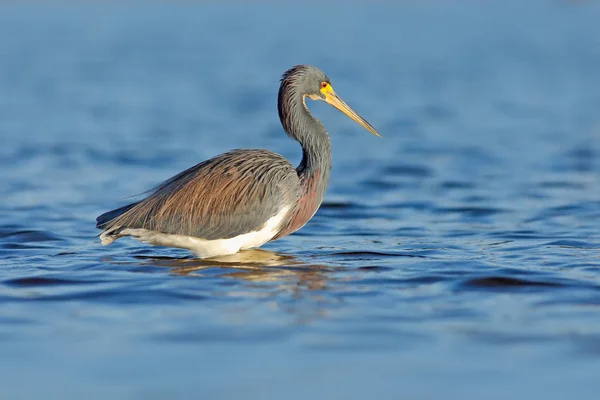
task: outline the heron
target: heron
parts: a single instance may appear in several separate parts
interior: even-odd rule
[[[265,149],[239,149],[230,151],[199,163],[165,181],[149,191],[144,199],[107,212],[97,217],[96,225],[101,231],[100,238],[102,245],[107,245],[122,237],[129,237],[151,245],[188,249],[200,258],[210,258],[234,254],[240,251],[259,247],[268,242],[277,240],[301,229],[314,215],[322,203],[329,180],[332,166],[331,140],[323,124],[311,114],[306,104],[306,98],[324,101],[341,111],[372,134],[381,137],[377,130],[336,94],[327,75],[316,67],[309,65],[296,65],[282,74],[278,95],[278,114],[284,131],[302,147],[302,160],[296,168],[283,156]]]

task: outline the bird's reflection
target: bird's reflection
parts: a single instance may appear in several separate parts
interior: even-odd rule
[[[216,285],[219,296],[224,295],[242,299],[254,299],[258,296],[265,299],[270,299],[276,308],[295,316],[295,323],[307,324],[327,316],[330,302],[340,302],[338,297],[332,297],[327,294],[328,286],[333,278],[333,273],[344,267],[321,265],[301,260],[291,255],[260,249],[242,251],[233,255],[210,259],[178,258],[135,255],[136,262],[128,261],[105,260],[112,263],[130,267],[131,272],[148,273],[156,273],[156,267],[168,269],[171,274],[182,277],[234,279],[243,285]],[[212,280],[208,285],[215,285]]]
[[[210,270],[217,268],[223,270],[222,276],[254,282],[279,282],[287,285],[295,281],[295,286],[299,285],[309,290],[317,290],[325,287],[328,273],[336,269],[334,267],[314,264],[301,261],[291,255],[260,249],[240,251],[235,254],[206,259],[135,256],[140,260],[145,260],[142,264],[169,268],[171,272],[178,275],[203,276],[203,271]]]

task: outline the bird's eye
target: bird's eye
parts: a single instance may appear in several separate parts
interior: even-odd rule
[[[328,83],[327,85],[327,82],[323,82],[322,81],[321,86],[322,89],[327,87]]]

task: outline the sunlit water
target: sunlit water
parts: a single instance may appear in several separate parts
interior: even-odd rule
[[[600,6],[596,2],[416,2],[397,5],[279,5],[167,5],[28,7],[0,7],[0,398],[136,399],[209,398],[361,399],[520,398],[597,398],[600,383]],[[96,236],[95,217],[193,164],[233,148],[268,147],[299,163],[300,148],[282,133],[275,106],[279,75],[297,62],[317,65],[330,75],[335,89],[383,133],[379,140],[324,104],[309,104],[331,133],[334,150],[334,169],[325,202],[312,221],[299,232],[255,251],[214,262],[196,261],[183,251],[148,246],[126,239],[102,248]]]

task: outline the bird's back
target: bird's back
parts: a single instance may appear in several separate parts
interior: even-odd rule
[[[234,150],[198,164],[162,183],[146,198],[140,201],[103,214],[97,218],[97,227],[104,230],[104,235],[118,237],[119,233],[125,229],[143,229],[166,234],[190,236],[210,240],[233,238],[237,236],[262,229],[267,221],[279,213],[284,207],[293,206],[300,192],[300,181],[296,170],[283,156],[267,150],[257,149]]]

